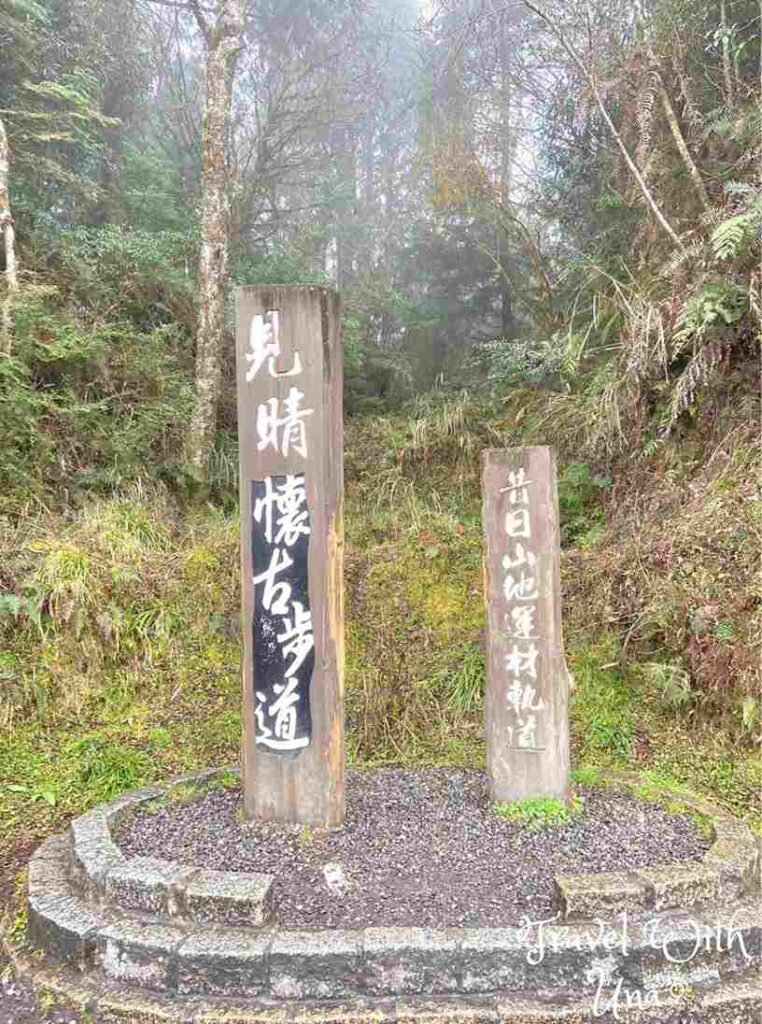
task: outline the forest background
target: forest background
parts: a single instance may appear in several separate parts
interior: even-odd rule
[[[574,776],[591,784],[601,766],[637,767],[646,781],[688,785],[755,821],[761,785],[760,633],[759,348],[762,326],[762,131],[759,3],[742,0],[583,0],[505,3],[491,0],[196,0],[0,0],[0,331],[0,860],[7,893],[30,848],[72,814],[112,794],[186,769],[236,762],[240,739],[237,472],[231,290],[241,283],[317,283],[338,286],[345,301],[348,744],[354,764],[483,764],[484,615],[478,453],[487,446],[551,443],[559,453],[566,647],[573,683]]]

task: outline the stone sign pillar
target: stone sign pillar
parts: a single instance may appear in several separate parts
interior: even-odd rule
[[[487,761],[493,799],[499,803],[541,796],[567,799],[569,791],[569,734],[568,713],[569,683],[563,651],[559,573],[560,551],[554,453],[548,447],[484,450],[482,460],[483,518],[486,542],[485,559],[485,594],[488,622],[488,651],[486,697]]]
[[[237,363],[242,589],[244,720],[243,780],[246,817],[331,827],[342,823],[344,815],[343,653],[343,515],[341,302],[336,292],[314,286],[250,286],[237,288]]]

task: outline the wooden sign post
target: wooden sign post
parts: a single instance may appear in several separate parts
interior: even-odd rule
[[[237,289],[237,364],[242,582],[244,725],[244,802],[246,817],[337,827],[344,819],[343,651],[343,515],[341,302],[336,292],[313,286],[250,286]]]
[[[568,679],[563,650],[560,596],[560,551],[554,454],[548,447],[485,450],[482,459],[483,513],[486,540],[485,563],[485,590],[488,620],[488,653],[486,703],[487,760],[493,799],[499,803],[541,796],[567,799],[569,791],[569,768]]]

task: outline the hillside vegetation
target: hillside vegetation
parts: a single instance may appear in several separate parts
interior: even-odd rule
[[[4,853],[12,858],[70,814],[125,789],[201,765],[236,762],[240,739],[238,523],[235,507],[209,503],[187,506],[161,483],[133,483],[114,495],[91,498],[76,510],[26,509],[2,534],[4,644],[0,813],[7,824]],[[761,526],[755,492],[760,456],[750,427],[728,415],[710,434],[688,437],[680,447],[613,466],[584,462],[564,448],[559,481],[562,515],[565,640],[575,688],[572,709],[576,769],[631,765],[714,796],[737,813],[758,815],[762,779],[756,742],[759,725],[755,705],[759,617],[750,551],[760,543]],[[425,396],[407,410],[350,419],[346,433],[347,507],[347,702],[349,754],[355,764],[483,764],[484,609],[482,593],[479,452],[483,445],[533,442],[538,395],[513,393],[509,406],[488,407],[466,394]]]
[[[229,154],[230,286],[236,283],[336,283],[345,297],[347,742],[353,764],[482,765],[485,650],[479,467],[482,448],[547,443],[558,450],[565,644],[574,683],[572,715],[575,778],[591,781],[600,767],[626,767],[703,792],[752,822],[760,819],[762,715],[759,669],[762,629],[759,392],[760,388],[762,169],[757,5],[651,0],[636,17],[620,3],[552,4],[509,17],[494,6],[445,1],[431,22],[417,23],[417,5],[397,0],[381,20],[375,5],[342,3],[251,5]],[[91,804],[151,779],[237,760],[241,733],[237,454],[230,310],[219,337],[220,395],[202,473],[183,447],[200,391],[197,366],[204,46],[187,13],[121,0],[122,20],[91,0],[0,0],[0,44],[11,56],[0,68],[0,125],[6,120],[18,280],[12,284],[4,256],[0,372],[0,852],[3,882],[10,887],[31,845]],[[522,179],[521,156],[529,153],[535,167]]]

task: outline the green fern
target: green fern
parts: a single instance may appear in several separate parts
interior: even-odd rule
[[[722,642],[729,642],[733,641],[735,635],[733,623],[727,620],[721,620],[715,624],[712,630],[712,634],[715,639]]]
[[[743,256],[757,239],[759,229],[762,224],[762,197],[757,196],[746,211],[731,217],[719,224],[711,236],[711,244],[714,257],[721,261],[725,261]]]

